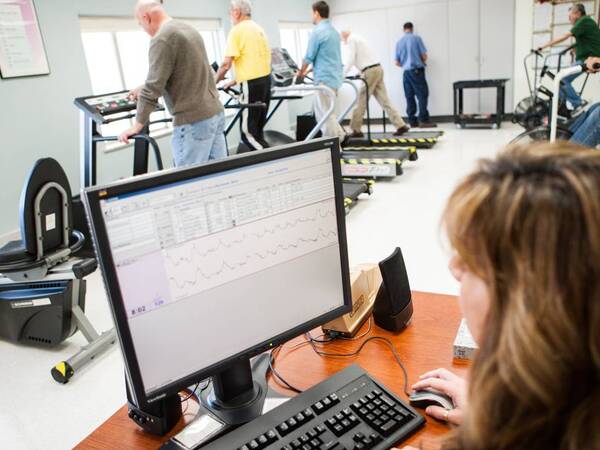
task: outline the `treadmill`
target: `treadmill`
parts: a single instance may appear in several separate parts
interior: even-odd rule
[[[348,214],[353,206],[354,206],[359,199],[360,195],[364,193],[365,194],[372,195],[374,181],[366,179],[351,179],[345,178],[343,181],[343,187],[344,203],[346,214]]]
[[[409,131],[399,136],[395,136],[391,133],[386,132],[386,120],[385,111],[383,114],[383,120],[384,132],[371,132],[371,119],[369,103],[370,97],[368,85],[365,79],[361,76],[348,77],[349,80],[362,82],[365,86],[367,98],[367,133],[365,137],[357,138],[350,138],[348,144],[344,147],[349,150],[356,151],[364,150],[364,147],[375,147],[378,149],[386,147],[411,146],[422,149],[430,149],[437,143],[440,137],[444,135],[444,131],[440,130],[432,131]]]
[[[418,159],[416,146],[402,147],[397,145],[392,147],[371,147],[359,146],[353,149],[344,146],[341,155],[343,164],[348,163],[358,167],[354,167],[342,176],[363,178],[390,177],[402,174],[401,163],[407,160],[414,161]],[[272,74],[275,86],[272,98],[276,102],[267,118],[267,123],[281,105],[283,101],[299,99],[298,92],[294,92],[295,75],[299,68],[285,49],[275,48],[272,52]],[[351,111],[358,101],[359,91],[349,78],[343,82],[354,90],[355,96],[350,105],[339,115],[338,120],[340,124]],[[265,138],[269,143],[270,133],[282,134],[275,131],[265,131]],[[382,164],[380,160],[382,158],[391,162]],[[383,165],[387,166],[385,170],[376,168]],[[311,133],[307,139],[313,138],[315,134]],[[352,150],[349,154],[348,150]],[[372,151],[379,150],[379,152]]]
[[[396,157],[393,151],[371,151],[367,152],[361,151],[342,151],[342,176],[350,178],[370,178],[374,179],[383,178],[393,178],[403,174],[402,164],[404,160]]]

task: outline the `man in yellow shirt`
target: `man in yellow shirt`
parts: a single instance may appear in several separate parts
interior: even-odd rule
[[[221,81],[233,65],[235,72],[235,81],[242,86],[242,103],[264,102],[267,108],[257,108],[243,109],[241,124],[241,139],[251,150],[260,150],[269,146],[265,141],[263,132],[271,96],[271,50],[264,30],[251,19],[251,4],[249,0],[232,0],[230,8],[230,17],[234,25],[229,34],[224,60],[217,73],[217,83]]]

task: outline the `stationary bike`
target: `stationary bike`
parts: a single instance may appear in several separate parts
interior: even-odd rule
[[[567,77],[576,74],[587,71],[586,63],[564,69],[557,73],[553,78],[553,92],[551,92],[551,110],[548,123],[526,131],[512,140],[511,143],[525,144],[536,141],[548,141],[553,142],[557,140],[568,140],[572,137],[572,133],[568,127],[572,124],[572,120],[566,121],[561,121],[560,109],[561,103],[559,97],[562,80]],[[592,67],[596,70],[600,69],[600,63],[595,63]]]

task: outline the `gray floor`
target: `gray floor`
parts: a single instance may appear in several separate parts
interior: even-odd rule
[[[510,124],[505,124],[501,130],[458,130],[450,125],[444,127],[447,132],[435,149],[419,151],[419,161],[405,164],[405,174],[392,181],[376,183],[374,196],[359,201],[347,219],[349,249],[351,263],[376,262],[389,254],[397,246],[402,247],[412,289],[455,294],[458,286],[447,271],[447,263],[449,252],[439,226],[440,216],[448,196],[458,180],[471,170],[478,159],[492,156],[521,130]],[[49,351],[17,346],[0,341],[0,354],[2,358],[2,375],[0,382],[0,449],[70,449],[116,411],[125,401],[121,352],[117,347],[95,362],[66,385],[59,385],[51,379],[49,371],[54,364],[70,356],[85,340],[78,334],[56,349]],[[97,272],[88,281],[87,313],[96,327],[102,330],[111,327],[112,322],[100,276]]]

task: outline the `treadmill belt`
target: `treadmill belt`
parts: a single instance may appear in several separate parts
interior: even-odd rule
[[[367,135],[361,138],[350,138],[347,147],[366,146],[389,146],[408,145],[420,148],[432,148],[437,142],[439,137],[443,135],[444,131],[422,132],[408,132],[400,136],[395,136],[391,133],[371,133],[371,140],[368,139]]]

